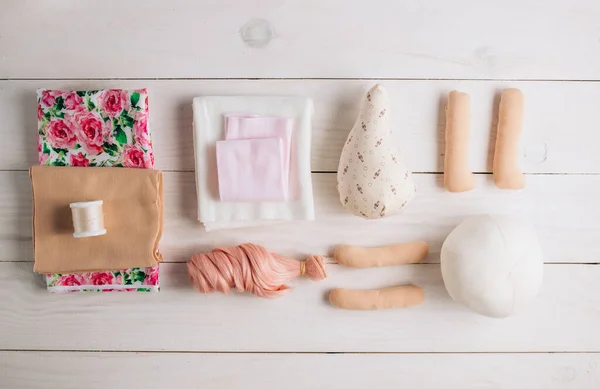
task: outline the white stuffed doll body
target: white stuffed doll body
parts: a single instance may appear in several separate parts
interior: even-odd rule
[[[343,148],[337,173],[338,189],[343,207],[354,215],[370,219],[377,219],[400,211],[415,196],[416,187],[412,180],[411,173],[401,159],[400,152],[395,143],[391,133],[390,122],[389,102],[385,90],[378,83],[367,94],[359,115],[351,131]]]

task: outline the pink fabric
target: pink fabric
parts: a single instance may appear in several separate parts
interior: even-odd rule
[[[216,145],[219,191],[221,201],[278,201],[285,200],[286,196],[283,177],[283,141],[279,138],[268,138],[264,139],[251,139],[218,141]]]
[[[282,142],[283,176],[285,199],[288,197],[288,192],[290,165],[291,139],[292,139],[293,120],[288,118],[268,116],[261,116],[250,114],[229,114],[225,116],[226,120],[226,140],[247,139],[281,138]]]

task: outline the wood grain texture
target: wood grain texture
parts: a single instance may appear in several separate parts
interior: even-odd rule
[[[358,114],[360,104],[367,90],[376,82],[381,82],[389,93],[394,134],[405,161],[412,170],[418,172],[443,172],[445,114],[445,99],[449,91],[456,89],[469,93],[472,100],[472,125],[469,150],[470,170],[477,172],[491,172],[494,150],[498,103],[500,90],[507,87],[521,88],[525,97],[525,116],[523,136],[520,143],[519,164],[525,173],[600,173],[600,132],[596,130],[600,117],[597,104],[600,99],[600,86],[595,83],[567,82],[455,81],[277,80],[243,81],[234,80],[190,81],[158,80],[137,81],[127,80],[99,81],[0,81],[0,135],[12,141],[0,143],[0,170],[23,170],[38,162],[37,152],[36,88],[75,89],[124,88],[149,88],[150,123],[156,157],[156,168],[162,170],[192,171],[194,167],[192,136],[192,98],[199,95],[261,94],[306,96],[313,99],[315,106],[313,121],[312,166],[313,171],[337,172],[341,149]]]
[[[345,212],[339,202],[335,173],[313,174],[316,222],[283,223],[266,227],[215,231],[207,233],[196,219],[197,205],[194,172],[168,172],[164,174],[165,212],[165,227],[160,246],[167,262],[184,262],[195,252],[208,251],[216,246],[251,242],[263,245],[275,253],[302,257],[312,254],[329,255],[338,244],[349,244],[375,246],[425,239],[430,245],[429,262],[438,262],[441,245],[451,230],[468,216],[481,213],[513,214],[535,225],[547,262],[599,263],[600,259],[600,247],[596,244],[600,231],[599,221],[600,176],[558,175],[533,175],[528,177],[527,189],[516,192],[498,190],[494,185],[491,175],[477,175],[476,190],[459,194],[451,194],[442,189],[442,175],[420,174],[414,177],[419,190],[416,199],[401,214],[377,220],[364,220]],[[0,261],[31,261],[33,249],[31,243],[31,185],[27,172],[0,172],[0,204],[0,243]]]
[[[8,389],[32,389],[42,387],[49,389],[80,389],[84,383],[85,389],[98,389],[131,387],[149,389],[175,387],[179,389],[204,388],[242,388],[255,381],[263,389],[297,389],[317,386],[323,388],[363,389],[370,386],[382,389],[404,387],[424,389],[471,389],[494,388],[527,389],[537,388],[552,389],[596,389],[600,381],[600,356],[596,354],[430,354],[404,355],[374,354],[211,354],[44,352],[0,352],[0,379]]]
[[[600,283],[600,266],[545,264],[544,285],[540,296],[518,315],[503,320],[480,316],[453,302],[443,286],[439,265],[415,265],[357,270],[329,264],[327,279],[318,282],[302,279],[295,281],[289,294],[274,300],[256,298],[248,295],[199,294],[189,285],[185,264],[161,264],[161,293],[79,293],[53,296],[47,292],[39,276],[34,274],[30,263],[0,263],[0,342],[0,350],[28,349],[41,350],[211,351],[264,352],[549,352],[561,351],[600,352],[600,338],[596,333],[600,320]],[[326,300],[328,291],[335,287],[356,288],[381,287],[411,283],[423,287],[425,303],[414,308],[372,312],[345,311],[332,307]]]
[[[0,319],[0,388],[198,388],[259,387],[430,388],[590,389],[599,387],[600,266],[600,226],[600,110],[600,3],[596,0],[420,1],[373,0],[368,2],[252,0],[161,1],[145,0],[91,2],[19,0],[0,4]],[[31,187],[26,170],[36,162],[36,88],[71,89],[132,88],[149,88],[151,125],[157,168],[165,171],[165,231],[161,247],[168,262],[184,262],[193,252],[249,241],[261,244],[276,252],[300,258],[309,254],[328,254],[337,244],[378,245],[425,239],[432,248],[426,264],[374,269],[350,269],[328,264],[329,278],[319,283],[295,280],[291,294],[272,301],[246,296],[200,295],[189,286],[184,263],[161,264],[161,293],[105,293],[47,294],[41,276],[32,272],[31,217]],[[310,223],[288,223],[270,227],[205,233],[196,219],[191,100],[198,95],[302,95],[314,100],[312,167],[317,220]],[[536,225],[545,254],[545,279],[541,296],[519,315],[501,320],[479,316],[451,301],[443,285],[438,263],[441,243],[454,226],[467,217],[482,212],[518,215]],[[410,169],[417,172],[418,198],[400,215],[376,221],[361,220],[342,211],[334,179],[342,146],[355,120],[363,94],[376,82],[381,82],[390,95],[394,136]],[[446,95],[454,88],[470,94],[473,102],[469,161],[472,172],[491,173],[500,89],[518,87],[525,95],[525,123],[519,151],[519,165],[527,175],[525,191],[498,191],[489,174],[477,174],[475,191],[449,195],[442,187]],[[373,288],[413,282],[425,289],[425,304],[410,309],[379,312],[352,312],[335,309],[326,302],[327,292],[334,287]],[[252,48],[242,41],[239,29],[252,19],[262,19],[274,29],[274,39],[263,48]]]
[[[600,4],[594,0],[561,1],[507,0],[500,3],[484,3],[474,0],[423,2],[404,2],[377,0],[349,5],[344,0],[322,1],[318,0],[298,1],[263,0],[259,1],[212,0],[200,2],[155,0],[87,2],[78,1],[42,2],[21,0],[6,2],[0,15],[0,78],[124,78],[129,77],[160,78],[307,78],[391,78],[396,77],[423,78],[584,79],[600,79],[600,55],[598,51]],[[275,38],[265,48],[252,48],[243,43],[239,35],[240,28],[253,18],[265,18],[275,31]]]

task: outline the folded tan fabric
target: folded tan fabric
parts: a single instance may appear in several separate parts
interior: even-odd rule
[[[34,254],[35,260],[34,271],[41,273],[60,273],[114,270],[136,267],[154,266],[162,259],[157,249],[162,234],[163,222],[163,195],[162,172],[148,169],[34,166],[30,171],[34,200],[33,223]],[[74,238],[70,202],[103,200],[104,225],[107,231],[105,235],[86,238]]]

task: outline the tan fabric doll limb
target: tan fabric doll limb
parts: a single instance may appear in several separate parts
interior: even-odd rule
[[[409,307],[421,304],[424,299],[424,295],[423,291],[420,287],[411,285],[405,285],[380,289],[370,290],[354,290],[338,288],[331,291],[329,297],[330,304],[343,309],[360,310],[374,310]]]
[[[445,152],[444,163],[444,185],[447,190],[451,192],[461,192],[468,191],[474,188],[475,184],[475,177],[469,169],[468,160],[468,151],[470,127],[470,97],[468,94],[456,91],[450,91],[446,108]]]
[[[428,256],[428,245],[424,240],[395,245],[367,248],[358,246],[344,245],[337,247],[334,253],[334,257],[337,263],[348,267],[363,268],[385,266],[407,264],[420,262]]]
[[[424,297],[421,287],[410,285],[368,290],[356,290],[339,288],[332,290],[329,296],[330,303],[338,308],[357,310],[372,310],[407,307],[422,304]],[[428,254],[428,243],[421,241],[417,241],[396,245],[367,248],[346,245],[337,247],[334,253],[335,261],[342,265],[358,268],[376,267],[416,263],[426,258]]]
[[[522,132],[523,112],[524,101],[522,92],[519,89],[504,89],[501,94],[496,142],[493,166],[493,176],[495,184],[502,189],[523,189],[525,186],[525,179],[523,174],[518,167],[518,146],[520,137]]]

